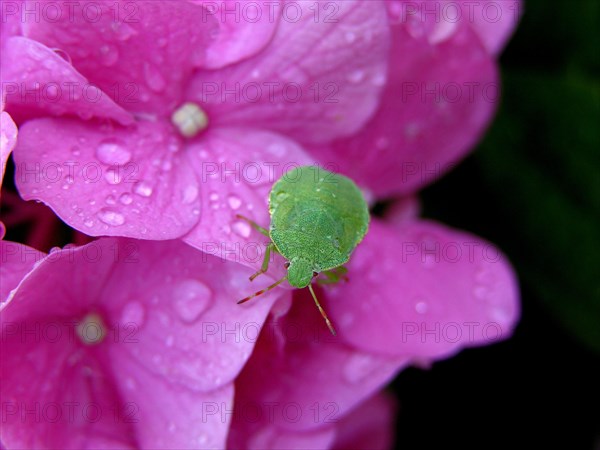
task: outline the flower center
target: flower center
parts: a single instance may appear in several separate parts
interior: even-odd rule
[[[77,334],[83,343],[87,345],[95,345],[100,343],[103,341],[106,334],[106,326],[101,316],[95,313],[90,313],[79,323],[77,324],[76,328]]]
[[[171,117],[171,121],[183,136],[187,138],[192,138],[208,127],[208,117],[204,110],[203,110],[196,104],[191,102],[187,102],[174,111]]]

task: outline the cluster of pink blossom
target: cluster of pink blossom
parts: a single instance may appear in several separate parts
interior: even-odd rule
[[[395,402],[382,390],[402,368],[451,356],[466,346],[484,345],[510,336],[519,314],[517,282],[508,261],[495,247],[476,237],[420,218],[415,192],[447,171],[471,149],[490,121],[498,103],[499,81],[495,58],[518,22],[519,2],[453,1],[420,2],[368,0],[243,2],[237,1],[17,1],[2,0],[1,43],[2,86],[1,153],[3,170],[12,151],[15,184],[22,199],[45,202],[68,226],[97,239],[84,245],[60,247],[46,254],[20,243],[1,240],[1,441],[4,448],[389,448],[393,438]],[[370,201],[394,200],[385,218],[372,218],[369,232],[348,263],[348,282],[318,288],[318,294],[339,333],[331,337],[307,293],[282,286],[242,306],[235,302],[269,283],[285,269],[277,257],[268,274],[251,284],[247,278],[260,266],[267,239],[236,218],[238,213],[268,226],[267,196],[273,183],[290,168],[313,163],[353,178]]]

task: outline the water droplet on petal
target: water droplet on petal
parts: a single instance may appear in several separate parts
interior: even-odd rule
[[[510,313],[506,310],[504,308],[498,307],[493,307],[490,312],[490,317],[493,321],[498,323],[499,324],[505,324],[509,322],[510,318]]]
[[[421,314],[425,314],[428,310],[429,308],[426,302],[422,301],[420,301],[415,304],[415,309],[417,313]]]
[[[199,191],[197,186],[193,185],[189,185],[184,189],[183,194],[182,202],[185,204],[190,204],[196,200],[198,196]]]
[[[138,327],[141,327],[143,325],[145,318],[145,311],[144,307],[139,301],[133,301],[126,304],[121,313],[120,323],[124,326],[130,324],[134,324]]]
[[[183,281],[176,285],[173,293],[174,299],[173,304],[176,312],[180,319],[187,323],[192,323],[197,320],[200,316],[210,305],[212,298],[212,291],[204,284],[197,280],[189,279]]]
[[[131,153],[122,142],[115,140],[105,140],[100,143],[96,149],[96,156],[100,162],[109,165],[123,165],[127,163],[131,160]]]
[[[133,199],[131,195],[127,193],[125,193],[121,195],[119,199],[122,204],[125,205],[130,205],[133,201]]]
[[[347,80],[351,83],[357,84],[364,80],[365,75],[364,71],[359,69],[351,72],[348,75]]]
[[[482,285],[478,285],[473,288],[473,294],[477,299],[482,300],[486,300],[488,296],[489,291],[487,287]]]
[[[166,82],[160,71],[156,66],[146,63],[145,62],[144,69],[144,76],[149,88],[155,92],[159,93],[163,92],[166,86]]]
[[[172,347],[174,344],[174,337],[171,335],[170,335],[166,338],[165,342],[165,345],[168,347]]]
[[[136,183],[134,187],[134,192],[139,195],[143,197],[149,197],[153,194],[153,189],[148,183],[144,181],[139,181],[141,182]]]
[[[108,169],[105,174],[105,180],[110,184],[114,185],[119,184],[122,180],[122,176],[119,170],[117,169]]]
[[[372,77],[371,81],[373,85],[377,87],[381,87],[385,85],[387,78],[386,73],[383,71],[377,73]]]
[[[89,228],[93,227],[94,223],[94,221],[90,219],[86,219],[84,222],[84,225]]]
[[[228,203],[231,208],[231,209],[235,210],[239,209],[242,203],[241,199],[238,197],[234,195],[230,195],[228,198]]]
[[[236,221],[232,226],[233,231],[240,236],[244,238],[248,238],[250,236],[251,232],[251,227],[247,222],[243,221]]]
[[[137,388],[137,384],[133,378],[129,377],[128,376],[125,380],[125,385],[127,389],[132,391],[136,389]]]
[[[124,22],[113,22],[112,27],[113,30],[117,39],[118,40],[123,42],[128,40],[131,37],[137,34],[136,30]]]
[[[353,32],[349,31],[345,33],[345,36],[346,42],[350,44],[355,42],[356,38],[356,34]]]
[[[101,46],[99,50],[100,56],[100,62],[105,66],[111,66],[115,64],[118,60],[119,56],[119,52],[116,47],[111,45],[106,44]]]
[[[108,225],[115,226],[119,226],[125,224],[125,217],[120,213],[110,209],[102,209],[98,214],[98,218],[104,223]]]
[[[367,354],[353,353],[343,366],[343,374],[345,379],[349,382],[355,384],[360,382],[366,378],[375,370],[376,366],[373,357]]]
[[[389,139],[385,137],[381,137],[377,139],[375,143],[376,147],[381,150],[385,149],[389,147]]]

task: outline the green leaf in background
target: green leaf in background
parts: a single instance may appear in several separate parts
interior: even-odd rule
[[[475,157],[482,171],[482,178],[498,203],[497,207],[505,217],[506,235],[511,239],[503,239],[505,248],[514,261],[521,280],[571,333],[592,348],[600,353],[600,276],[598,272],[600,243],[600,136],[599,117],[600,91],[596,84],[572,75],[564,77],[514,70],[505,75],[503,91],[511,93],[505,97],[502,110]]]

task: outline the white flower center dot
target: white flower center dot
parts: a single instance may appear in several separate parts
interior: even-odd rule
[[[95,313],[89,313],[82,321],[77,324],[76,328],[77,334],[83,343],[87,345],[96,345],[103,341],[106,334],[106,326],[101,316]]]
[[[196,103],[188,102],[182,105],[172,114],[171,119],[172,122],[182,135],[187,138],[190,138],[195,136],[208,127],[208,117],[204,110],[202,110]]]

